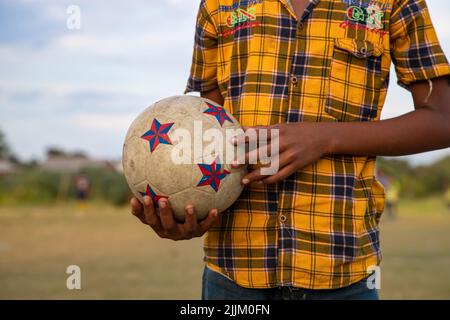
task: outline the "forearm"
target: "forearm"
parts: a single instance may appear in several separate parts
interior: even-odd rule
[[[219,105],[223,105],[224,101],[224,100],[220,91],[218,87],[214,89],[206,92],[202,92],[200,96],[211,100],[219,104]]]
[[[438,111],[431,108],[421,108],[412,112],[393,119],[373,122],[326,123],[323,128],[325,137],[329,137],[329,141],[326,148],[328,154],[344,154],[361,155],[384,156],[398,156],[418,153],[450,147],[450,115]]]

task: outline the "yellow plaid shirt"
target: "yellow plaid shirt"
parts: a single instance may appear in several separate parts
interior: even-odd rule
[[[450,67],[440,46],[424,0],[312,0],[299,21],[287,0],[202,0],[197,18],[193,61],[186,92],[197,91],[204,92],[218,87],[225,100],[224,105],[244,126],[265,125],[287,122],[378,121],[386,97],[391,61],[395,66],[400,85],[407,87],[411,82],[450,75]],[[343,155],[326,156],[275,185],[247,187],[231,209],[221,215],[219,225],[208,232],[204,243],[205,259],[209,267],[227,276],[241,286],[255,288],[286,286],[320,289],[344,287],[367,277],[370,268],[379,264],[381,260],[378,225],[384,206],[384,190],[374,175],[375,157]]]

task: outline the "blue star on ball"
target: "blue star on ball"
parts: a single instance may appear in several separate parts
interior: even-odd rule
[[[205,102],[207,105],[208,107],[209,108],[202,113],[208,114],[214,116],[222,127],[225,121],[233,122],[229,116],[227,114],[224,108],[217,106],[207,102]]]
[[[219,163],[217,158],[211,165],[205,164],[198,164],[199,168],[203,175],[197,186],[211,186],[212,189],[217,192],[219,188],[221,182],[230,172],[224,169],[222,169],[222,165]]]
[[[158,201],[162,198],[168,199],[167,198],[169,197],[156,194],[152,188],[147,184],[145,192],[139,192],[142,197],[147,196],[149,196],[151,199],[155,207],[158,208]]]
[[[172,144],[172,143],[168,135],[169,130],[171,129],[174,123],[170,123],[162,124],[155,118],[152,122],[151,129],[141,136],[142,139],[149,141],[150,147],[150,151],[152,152],[156,149],[159,144]]]

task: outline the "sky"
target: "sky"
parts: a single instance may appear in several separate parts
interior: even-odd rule
[[[0,0],[0,128],[5,134],[14,152],[23,160],[43,159],[48,146],[57,146],[70,151],[83,150],[95,158],[120,159],[123,141],[128,127],[132,121],[141,111],[154,102],[166,97],[183,93],[191,63],[195,20],[200,0]],[[437,33],[444,51],[450,58],[450,6],[447,0],[427,0]],[[390,90],[382,115],[384,119],[394,117],[413,110],[412,100],[409,93],[396,85],[395,72],[392,72]],[[450,149],[406,157],[414,164],[428,163],[450,153]],[[74,4],[80,8],[80,29],[68,28],[67,21],[71,14],[66,10]]]

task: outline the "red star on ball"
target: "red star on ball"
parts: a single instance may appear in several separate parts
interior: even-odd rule
[[[222,165],[219,163],[217,158],[211,165],[205,164],[198,164],[199,167],[203,175],[197,186],[205,186],[210,185],[213,190],[217,192],[219,188],[221,180],[223,180],[230,172],[224,169],[222,169]]]
[[[225,121],[227,121],[232,122],[231,118],[227,115],[226,111],[221,107],[213,105],[213,104],[206,102],[205,101],[206,105],[207,103],[208,109],[203,112],[203,113],[211,115],[215,117],[221,126],[222,126]]]
[[[158,208],[158,203],[160,199],[165,198],[163,199],[168,199],[168,197],[166,196],[161,195],[157,195],[150,186],[150,185],[147,184],[145,192],[139,192],[144,198],[144,196],[148,196],[151,198],[153,203],[156,208]]]
[[[159,144],[172,144],[172,143],[168,135],[169,130],[170,130],[174,123],[170,123],[162,124],[155,118],[152,123],[151,129],[144,134],[141,138],[145,140],[149,141],[150,147],[150,151],[153,152],[157,148]]]

